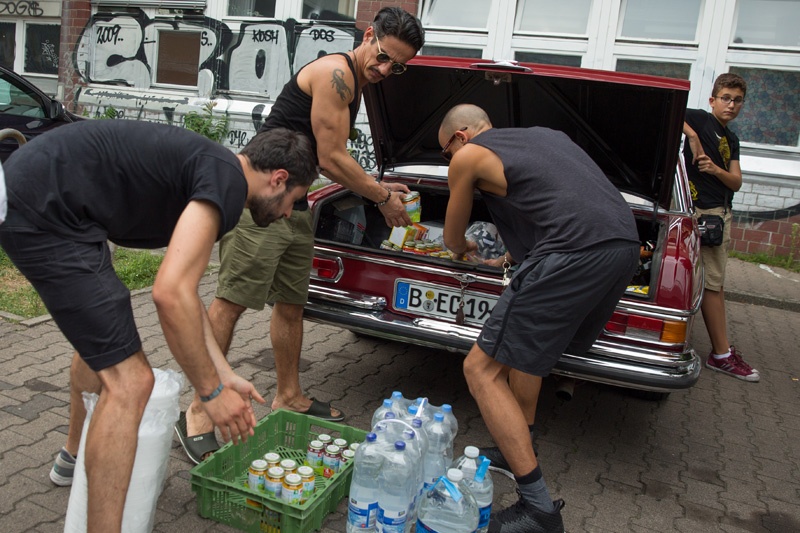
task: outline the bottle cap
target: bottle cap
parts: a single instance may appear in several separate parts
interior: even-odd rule
[[[480,453],[478,448],[473,446],[467,446],[464,450],[464,455],[470,458],[475,459],[479,456]]]

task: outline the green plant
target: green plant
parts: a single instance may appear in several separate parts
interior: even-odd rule
[[[228,118],[227,114],[219,119],[214,119],[213,114],[213,109],[217,103],[210,101],[204,105],[202,114],[192,111],[187,113],[184,118],[184,127],[219,143],[223,141],[228,132]]]
[[[792,228],[790,250],[789,254],[787,258],[787,264],[790,268],[794,262],[797,254],[800,247],[800,224],[796,223],[792,223]]]
[[[794,260],[790,262],[788,257],[775,256],[774,254],[763,252],[748,254],[731,250],[728,254],[730,257],[751,263],[762,264],[784,268],[791,271],[800,272],[800,261]]]

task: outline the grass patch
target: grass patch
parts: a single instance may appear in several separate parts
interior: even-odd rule
[[[800,261],[795,260],[791,257],[783,257],[771,255],[767,253],[761,253],[747,254],[730,250],[728,256],[734,258],[751,263],[760,264],[764,264],[771,267],[779,267],[791,271],[800,273]]]
[[[0,249],[0,310],[26,318],[31,318],[47,314],[47,310],[36,292],[26,279],[13,265],[4,250]],[[126,286],[131,290],[141,289],[152,285],[163,258],[161,254],[154,254],[148,251],[117,248],[114,254],[114,266],[117,274]]]

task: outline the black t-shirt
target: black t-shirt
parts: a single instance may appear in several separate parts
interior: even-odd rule
[[[109,240],[125,247],[156,248],[167,245],[180,215],[191,200],[206,200],[218,206],[221,216],[219,238],[235,226],[243,209],[247,194],[247,185],[239,160],[228,149],[193,132],[174,126],[127,120],[87,120],[56,129],[29,142],[14,152],[4,165],[10,204],[39,228],[78,242],[100,242]]]
[[[317,142],[313,132],[311,117],[312,97],[304,92],[299,86],[297,81],[299,70],[285,85],[272,107],[270,112],[259,130],[259,133],[269,131],[276,128],[284,128],[304,134],[311,143],[316,162],[318,165],[317,148]],[[360,104],[360,93],[353,98],[349,105],[351,131],[354,126]],[[357,80],[357,75],[351,58],[346,53],[335,53],[345,57],[354,79]],[[307,198],[303,198],[294,203],[294,210],[308,210]]]
[[[526,128],[493,128],[474,137],[470,142],[493,151],[502,161],[507,184],[506,197],[501,197],[482,191],[482,196],[503,239],[513,258],[521,263],[523,258],[538,258],[550,253],[566,253],[600,247],[605,243],[622,242],[639,243],[635,220],[631,210],[620,193],[591,158],[563,132],[541,127]]]
[[[704,151],[717,166],[726,170],[730,171],[730,161],[740,159],[740,145],[738,137],[728,128],[724,126],[710,113],[703,110],[687,109],[685,117],[685,121],[697,134]],[[721,181],[712,175],[700,172],[697,164],[692,164],[693,155],[689,142],[684,141],[684,158],[689,179],[693,203],[701,209],[708,209],[716,207],[731,207],[734,192]]]

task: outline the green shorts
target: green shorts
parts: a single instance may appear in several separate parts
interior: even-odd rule
[[[727,259],[731,241],[731,227],[733,219],[731,210],[723,207],[715,207],[717,208],[704,209],[696,208],[696,218],[703,214],[710,214],[722,216],[724,224],[723,233],[723,240],[721,245],[712,247],[706,246],[701,246],[701,253],[704,269],[704,288],[712,291],[719,292],[724,285]]]
[[[221,238],[219,249],[221,265],[218,277],[217,297],[254,310],[262,310],[266,303],[283,303],[303,305],[307,302],[310,274],[313,256],[313,236],[311,210],[293,211],[290,218],[277,220],[264,229],[253,222],[249,209],[245,209],[236,227]]]

